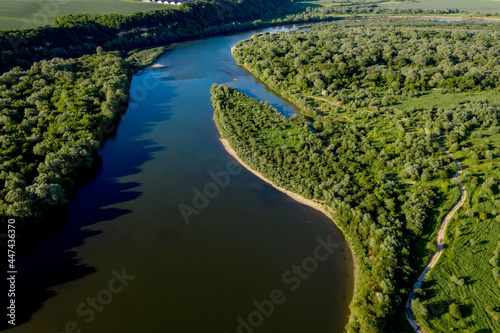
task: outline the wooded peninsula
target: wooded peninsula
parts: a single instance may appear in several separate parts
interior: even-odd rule
[[[183,4],[177,8],[122,15],[63,15],[48,25],[26,30],[0,30],[0,217],[4,225],[11,218],[16,220],[16,238],[31,237],[50,224],[49,217],[68,205],[85,173],[95,166],[102,142],[114,132],[122,114],[126,112],[132,75],[153,63],[169,49],[165,44],[197,38],[283,24],[305,24],[295,31],[257,34],[233,48],[234,59],[277,94],[296,106],[301,112],[287,119],[265,101],[258,101],[226,85],[212,85],[211,96],[216,126],[240,159],[277,186],[328,207],[354,251],[358,273],[347,333],[399,332],[410,329],[404,312],[427,332],[500,332],[500,34],[497,23],[466,21],[440,22],[426,18],[449,17],[473,17],[473,13],[452,9],[389,9],[380,1],[333,1],[327,5],[277,0],[200,0]],[[413,289],[414,283],[437,249],[436,239],[443,220],[462,196],[459,179],[464,185],[468,196],[446,225],[443,254],[421,288]],[[464,168],[457,179],[458,164]],[[498,13],[488,13],[487,17],[497,18]]]
[[[419,322],[430,331],[443,327],[462,329],[498,326],[499,300],[498,250],[494,250],[500,231],[500,198],[498,189],[500,141],[498,90],[500,62],[498,31],[479,24],[461,23],[452,28],[443,22],[391,21],[322,23],[307,31],[257,35],[236,45],[233,52],[235,59],[275,91],[299,107],[302,115],[287,119],[264,102],[259,102],[225,86],[212,86],[212,100],[215,112],[214,118],[222,135],[242,159],[277,185],[308,198],[324,202],[335,211],[334,218],[354,247],[359,268],[348,332],[397,332],[397,322],[414,281],[436,248],[435,235],[441,219],[458,199],[458,188],[450,181],[457,169],[455,163],[437,145],[442,144],[467,166],[462,179],[471,194],[448,230],[453,230],[446,241],[458,246],[447,253],[429,277],[439,288],[428,284],[418,291],[412,309]],[[491,293],[481,293],[483,286],[468,286],[462,277],[467,269],[481,269],[482,283],[489,285]],[[465,251],[464,243],[472,247],[473,257]],[[465,263],[453,261],[458,256],[466,259]],[[484,252],[483,259],[478,259],[477,252]],[[485,239],[481,248],[477,240]]]

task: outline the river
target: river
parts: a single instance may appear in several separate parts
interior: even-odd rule
[[[33,332],[152,333],[161,332],[184,333],[265,333],[323,333],[342,332],[348,317],[353,288],[353,259],[345,240],[332,221],[318,211],[298,203],[240,167],[222,147],[214,122],[209,90],[213,82],[227,84],[261,100],[266,100],[287,116],[296,112],[293,107],[274,95],[243,68],[237,66],[230,53],[231,46],[257,32],[283,30],[287,28],[270,28],[173,44],[156,65],[135,75],[132,80],[130,104],[114,135],[103,143],[101,167],[93,179],[81,187],[71,204],[67,223],[45,239],[33,253],[18,259],[17,326],[7,332]],[[327,255],[324,244],[330,238],[336,244],[333,253]],[[209,198],[195,198],[197,190],[204,191],[208,185]],[[325,261],[311,260],[320,246]],[[192,214],[183,218],[179,207],[189,207]],[[292,270],[303,263],[309,272]],[[220,185],[214,186],[213,174],[220,176]]]

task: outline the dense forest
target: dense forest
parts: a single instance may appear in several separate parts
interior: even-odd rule
[[[55,18],[53,26],[43,26],[35,29],[21,30],[10,30],[0,32],[0,68],[16,65],[27,67],[31,62],[56,57],[76,57],[85,54],[93,53],[97,46],[101,46],[106,50],[128,50],[140,47],[154,46],[184,39],[195,36],[210,35],[258,26],[262,19],[269,19],[289,13],[295,13],[303,8],[299,6],[290,6],[290,0],[277,0],[273,1],[255,0],[229,1],[199,0],[201,1],[184,3],[179,9],[170,9],[146,12],[140,12],[127,16],[115,14],[103,15],[68,15]]]
[[[256,101],[229,87],[213,85],[212,91],[212,101],[215,111],[214,118],[223,138],[227,139],[238,155],[252,167],[280,186],[309,198],[322,201],[335,211],[335,220],[355,249],[359,271],[356,283],[356,294],[351,307],[352,314],[348,328],[348,332],[388,332],[387,317],[394,312],[394,308],[405,302],[406,292],[405,288],[410,282],[412,241],[420,236],[436,195],[433,189],[423,181],[418,181],[425,173],[429,177],[446,178],[455,166],[423,132],[415,130],[405,140],[394,145],[378,146],[367,140],[368,127],[345,124],[324,117],[322,130],[311,131],[309,121],[297,115],[287,119],[266,103]]]
[[[25,30],[0,31],[0,69],[17,65],[26,68],[32,63],[43,59],[76,57],[93,52],[97,46],[102,46],[106,51],[115,50],[128,51],[135,48],[151,47],[199,36],[206,36],[279,24],[313,22],[361,17],[373,15],[433,15],[456,14],[459,10],[388,9],[379,7],[375,4],[354,4],[326,7],[312,7],[288,0],[277,0],[273,1],[253,0],[231,1],[200,0],[192,3],[185,3],[178,9],[169,9],[146,12],[140,12],[127,16],[117,14],[99,15],[67,15],[56,18],[52,25]]]
[[[312,121],[280,118],[273,109],[260,114],[273,120],[258,122],[245,104],[258,108],[256,103],[236,92],[219,87],[213,89],[216,120],[223,136],[228,138],[237,152],[250,161],[251,165],[282,186],[308,197],[324,201],[336,211],[335,217],[354,246],[361,269],[353,304],[349,332],[386,332],[399,328],[391,319],[398,307],[402,318],[403,308],[397,301],[405,298],[425,260],[435,251],[435,235],[441,219],[458,199],[456,187],[447,182],[457,167],[436,149],[436,140],[448,148],[467,168],[462,177],[470,197],[451,224],[454,249],[446,253],[429,278],[432,282],[424,285],[414,306],[420,322],[430,331],[454,327],[461,330],[497,329],[500,290],[495,282],[496,260],[491,257],[500,235],[500,197],[498,182],[500,175],[500,105],[489,100],[498,95],[500,83],[500,37],[497,26],[470,22],[452,23],[415,21],[385,20],[386,21],[342,22],[315,25],[311,30],[257,35],[236,45],[233,54],[236,60],[278,93],[299,106],[302,114]],[[388,248],[385,242],[392,233],[398,242],[389,251],[391,255],[382,255]],[[467,283],[464,272],[477,274],[480,284]],[[383,289],[385,278],[393,282],[389,291]],[[454,251],[468,259],[458,264]],[[356,183],[343,187],[342,176]],[[292,135],[298,129],[290,130],[298,122],[303,131]],[[390,191],[383,191],[388,181],[394,183]],[[242,115],[232,115],[231,108],[241,111]],[[463,315],[457,321],[457,306]],[[471,244],[478,250],[466,252]],[[422,126],[431,132],[425,136]],[[365,216],[370,222],[367,228],[364,221]]]
[[[239,43],[234,52],[234,56],[240,64],[245,66],[271,86],[286,91],[288,95],[310,94],[330,97],[349,107],[382,106],[393,105],[400,95],[413,97],[432,89],[442,92],[459,92],[469,90],[497,90],[500,85],[500,33],[496,30],[469,30],[463,29],[447,30],[426,28],[427,22],[421,23],[421,27],[401,27],[402,23],[397,21],[384,28],[382,24],[349,23],[344,25],[339,24],[335,30],[321,24],[308,31],[293,32],[285,34],[270,34],[255,36],[250,40]]]
[[[42,220],[44,212],[51,208],[60,207],[67,203],[67,193],[74,187],[78,172],[90,166],[104,136],[112,130],[120,112],[124,111],[123,105],[127,102],[131,75],[130,67],[116,54],[99,53],[75,59],[64,60],[59,58],[35,63],[26,71],[16,67],[0,76],[0,150],[0,217],[4,222],[9,218],[15,218],[19,229],[18,234],[23,234],[25,229],[32,227]]]
[[[465,332],[475,332],[483,330],[500,331],[500,288],[498,270],[498,245],[500,231],[500,104],[484,100],[435,108],[418,108],[412,113],[431,129],[434,137],[449,149],[461,162],[466,168],[461,177],[468,194],[466,202],[448,228],[448,239],[449,249],[429,276],[429,282],[423,286],[420,296],[424,310],[417,319],[431,331],[441,331],[453,329]]]
[[[1,140],[0,181],[0,215],[5,222],[9,218],[16,218],[18,225],[17,235],[35,234],[33,227],[46,219],[47,213],[66,205],[70,194],[79,178],[78,172],[91,166],[104,136],[113,131],[120,113],[125,111],[132,71],[137,71],[155,61],[166,50],[165,46],[143,50],[143,46],[169,42],[203,34],[213,34],[230,30],[236,23],[242,30],[246,21],[283,14],[288,0],[268,2],[260,0],[238,1],[201,1],[183,4],[179,10],[169,9],[129,15],[69,15],[56,18],[53,26],[47,26],[26,30],[0,32],[0,67],[5,71],[0,78],[0,136]]]
[[[438,330],[443,327],[472,332],[482,329],[497,330],[500,313],[498,238],[500,231],[500,145],[499,104],[485,100],[434,107],[420,107],[417,98],[428,96],[446,97],[461,93],[498,94],[500,85],[500,34],[497,26],[467,22],[444,23],[385,20],[316,25],[309,31],[259,35],[237,45],[234,54],[237,61],[277,92],[300,107],[302,115],[286,119],[275,110],[225,86],[214,86],[211,91],[217,126],[240,157],[280,186],[322,202],[335,209],[335,218],[355,250],[359,269],[348,332],[392,332],[400,328],[391,321],[403,307],[422,255],[418,245],[422,239],[431,239],[446,203],[454,197],[449,179],[457,167],[440,149],[433,138],[443,144],[467,166],[463,179],[470,197],[450,228],[452,247],[429,277],[433,282],[419,290],[414,312],[424,327]],[[458,13],[454,10],[387,10],[371,4],[311,8],[303,12],[286,0],[269,1],[259,0],[224,1],[202,0],[173,9],[128,15],[69,15],[57,18],[52,25],[29,30],[0,32],[0,66],[5,72],[0,77],[0,218],[16,218],[19,235],[42,220],[47,211],[64,206],[76,184],[77,173],[91,166],[104,135],[111,132],[126,104],[132,71],[149,64],[166,50],[162,47],[145,51],[136,50],[184,39],[283,23],[310,22],[377,15],[434,15]],[[482,273],[480,285],[467,278],[477,272]],[[400,108],[401,102],[415,103],[409,108]],[[421,124],[432,132],[426,136]]]

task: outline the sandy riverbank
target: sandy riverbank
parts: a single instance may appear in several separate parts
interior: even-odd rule
[[[321,212],[327,216],[342,232],[345,238],[346,233],[342,229],[335,221],[332,216],[334,212],[331,208],[323,204],[304,197],[298,194],[285,189],[275,184],[262,175],[261,173],[253,169],[241,159],[237,155],[227,140],[221,137],[220,140],[224,147],[227,152],[232,156],[244,167],[258,177],[278,190],[287,195],[298,202],[311,207]],[[353,248],[346,238],[346,242],[352,254],[353,258],[353,262],[354,286],[356,283],[358,272],[358,266],[356,262],[356,254]],[[230,50],[231,54],[234,58],[233,52],[236,46],[235,44]],[[356,292],[356,288],[354,288],[354,296]]]
[[[262,175],[261,173],[253,169],[240,158],[238,156],[234,150],[226,139],[220,138],[220,140],[226,151],[238,161],[242,166],[255,175],[281,192],[287,195],[296,201],[303,204],[311,207],[321,212],[327,216],[334,223],[342,230],[335,222],[332,216],[334,212],[331,208],[321,203],[304,197],[298,194],[285,189],[275,184]],[[353,256],[354,279],[356,280],[358,269],[356,262],[355,253],[353,249],[347,240],[346,242],[350,249]]]
[[[309,206],[315,209],[320,211],[330,218],[335,224],[335,222],[331,216],[334,212],[331,208],[327,206],[317,202],[303,197],[293,192],[287,190],[278,186],[267,179],[263,175],[257,171],[249,167],[244,161],[239,158],[226,139],[220,138],[220,142],[221,141],[226,151],[238,161],[242,165],[248,170],[275,188],[289,196],[293,199],[301,203]],[[234,45],[231,49],[231,54],[233,54],[235,47]],[[352,249],[350,250],[354,253]]]
[[[416,19],[420,18],[429,19],[444,19],[459,20],[463,20],[468,21],[466,20],[481,21],[500,21],[500,18],[484,17],[478,17],[456,16],[427,16],[413,15],[415,16],[403,15],[399,16],[397,15],[394,15],[390,16],[381,16],[376,18],[396,18],[396,19],[400,18],[407,19]]]

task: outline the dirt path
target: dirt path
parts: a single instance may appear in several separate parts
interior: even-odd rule
[[[433,141],[438,144],[439,148],[451,157],[457,166],[458,170],[454,176],[457,180],[461,193],[460,199],[451,210],[444,218],[439,229],[437,237],[437,250],[423,270],[413,287],[406,304],[405,311],[406,316],[410,324],[417,333],[426,333],[426,331],[420,327],[413,314],[411,308],[411,302],[416,296],[413,290],[420,288],[422,284],[432,269],[438,262],[443,252],[445,235],[446,229],[452,217],[459,208],[465,203],[466,195],[466,190],[461,181],[462,166],[460,163],[449,151],[436,141]],[[426,127],[422,124],[418,123],[424,130],[427,135],[431,135]]]
[[[341,103],[339,102],[334,102],[330,101],[327,99],[319,97],[307,95],[301,95],[304,97],[315,99],[319,100],[324,101],[332,105],[333,106],[341,106]]]
[[[333,106],[343,107],[344,108],[349,110],[353,110],[352,109],[345,106],[342,106],[340,102],[334,101],[330,101],[324,98],[314,96],[306,95],[301,95],[304,97],[319,100],[326,102]],[[353,122],[353,120],[347,116],[343,115],[340,115],[344,118],[350,122]],[[322,111],[324,110],[317,108]]]
[[[438,262],[443,252],[445,235],[446,229],[452,217],[459,208],[465,203],[466,195],[466,190],[461,181],[461,173],[463,169],[461,163],[444,147],[436,141],[433,140],[439,147],[442,150],[451,157],[457,166],[457,172],[454,176],[457,180],[460,189],[461,195],[459,200],[443,219],[440,226],[437,237],[437,248],[436,252],[432,257],[418,278],[412,289],[408,299],[406,303],[405,312],[408,321],[416,333],[428,333],[422,328],[421,328],[414,316],[411,309],[411,302],[416,296],[413,290],[420,288],[426,278],[432,269]],[[324,98],[303,95],[303,96],[327,102],[334,106],[339,106],[339,104],[330,101]],[[411,120],[422,127],[426,135],[430,135],[430,132],[424,124]],[[401,120],[406,120],[406,118],[400,119],[391,115],[380,115],[383,116]]]

